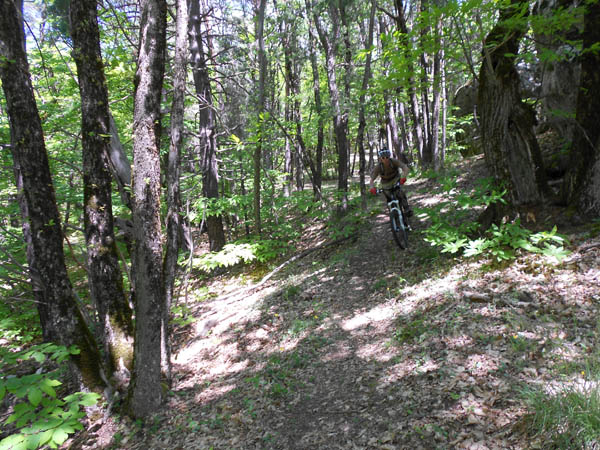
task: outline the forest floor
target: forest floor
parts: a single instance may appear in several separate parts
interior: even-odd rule
[[[319,223],[307,231],[298,251],[322,246],[291,263],[258,288],[252,274],[241,269],[197,284],[199,302],[190,301],[191,323],[176,329],[177,346],[174,350],[174,383],[164,413],[144,425],[113,417],[70,442],[82,448],[179,449],[546,449],[545,437],[531,433],[529,392],[545,392],[549,397],[567,389],[591,384],[590,364],[600,359],[598,336],[600,297],[600,241],[598,225],[568,225],[560,211],[538,210],[535,226],[549,230],[557,222],[561,233],[568,236],[570,255],[559,263],[537,254],[523,254],[503,264],[487,258],[463,258],[441,253],[423,240],[424,219],[414,218],[409,251],[399,250],[392,239],[382,198],[370,198],[368,222],[355,237],[327,247]],[[435,181],[415,178],[406,184],[411,204],[418,208],[436,201]],[[484,171],[481,157],[463,162],[458,189],[467,189]]]

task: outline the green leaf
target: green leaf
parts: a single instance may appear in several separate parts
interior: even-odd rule
[[[39,388],[45,393],[51,397],[56,398],[56,392],[53,386],[57,386],[61,384],[59,381],[55,380],[48,379],[44,379],[39,383]]]
[[[33,387],[29,390],[28,395],[28,399],[30,403],[34,406],[38,406],[42,398],[42,391],[36,387]]]
[[[52,441],[56,444],[58,445],[62,445],[66,440],[68,438],[68,434],[61,428],[57,428],[53,433],[52,437]]]
[[[3,400],[3,399],[6,394],[6,389],[3,381],[1,379],[0,381],[0,401]]]
[[[0,450],[27,450],[27,444],[24,435],[20,434],[13,434],[4,439],[0,443]]]
[[[81,396],[81,401],[80,399],[79,404],[83,406],[87,406],[87,407],[96,405],[99,399],[101,398],[99,394],[93,393],[86,393]]]

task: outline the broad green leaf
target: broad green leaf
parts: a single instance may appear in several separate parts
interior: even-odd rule
[[[28,395],[28,399],[30,403],[34,406],[38,406],[42,398],[42,391],[36,387],[33,387],[29,390]]]
[[[100,395],[95,393],[86,393],[81,396],[81,400],[79,402],[80,405],[85,406],[95,406],[100,398]]]
[[[27,450],[27,444],[25,438],[22,434],[14,434],[0,441],[0,450]]]
[[[40,389],[48,395],[54,398],[56,398],[56,392],[53,386],[56,386],[62,383],[58,382],[60,381],[48,379],[45,379],[40,382],[39,387]]]
[[[66,440],[68,438],[68,434],[61,428],[58,428],[54,430],[52,437],[52,441],[56,444],[58,445],[62,445]]]

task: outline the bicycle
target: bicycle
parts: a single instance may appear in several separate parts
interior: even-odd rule
[[[394,240],[401,249],[408,249],[408,231],[410,230],[410,226],[408,220],[407,212],[400,199],[397,195],[401,190],[401,184],[398,182],[391,190],[391,200],[387,202],[389,212],[391,229]],[[382,188],[377,189],[377,193],[384,193]]]

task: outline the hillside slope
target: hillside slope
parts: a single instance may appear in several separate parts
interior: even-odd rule
[[[486,258],[459,259],[441,253],[423,240],[424,221],[416,219],[408,251],[400,251],[392,241],[382,198],[369,200],[373,213],[359,234],[336,245],[322,247],[293,262],[256,290],[247,274],[227,275],[210,281],[208,299],[191,305],[194,322],[176,330],[175,381],[168,407],[154,425],[139,427],[125,419],[118,424],[112,419],[80,441],[81,448],[97,448],[112,442],[112,448],[161,449],[422,449],[443,448],[473,449],[544,448],[544,437],[531,434],[525,391],[538,388],[553,392],[591,380],[590,365],[598,354],[597,321],[599,305],[600,239],[590,226],[563,228],[569,234],[571,254],[559,264],[536,254],[522,254],[514,261],[499,263]],[[407,185],[410,201],[417,208],[431,205],[437,198],[435,181],[414,178]],[[485,173],[481,157],[462,164],[459,188],[465,189]],[[537,226],[553,226],[555,211],[538,211]],[[323,238],[317,231],[304,239],[303,248],[320,245]]]

